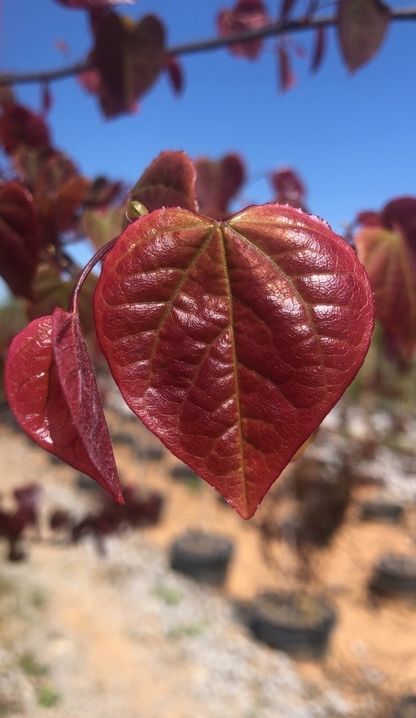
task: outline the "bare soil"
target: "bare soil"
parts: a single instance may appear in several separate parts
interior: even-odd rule
[[[219,718],[228,715],[238,718],[328,718],[338,716],[389,716],[390,700],[416,688],[416,604],[399,599],[371,600],[366,589],[375,560],[385,552],[415,553],[414,507],[407,505],[405,521],[398,525],[360,521],[354,506],[331,547],[315,558],[315,584],[336,606],[338,621],[327,656],[321,661],[293,661],[283,654],[255,643],[235,615],[233,603],[251,598],[259,591],[292,586],[289,554],[282,550],[277,567],[264,560],[257,524],[265,509],[260,509],[256,521],[244,522],[203,482],[172,480],[168,471],[179,462],[165,451],[161,462],[138,461],[134,446],[116,445],[116,456],[123,482],[161,490],[166,498],[162,521],[154,527],[108,539],[106,558],[98,557],[92,540],[76,547],[52,537],[45,522],[49,510],[58,506],[77,511],[80,515],[99,502],[99,493],[77,490],[75,471],[57,464],[4,422],[0,426],[1,503],[7,507],[11,489],[26,482],[39,481],[44,488],[42,538],[34,536],[28,541],[29,559],[13,565],[5,560],[5,546],[0,545],[0,715],[100,718]],[[219,531],[235,540],[235,554],[225,588],[218,590],[198,586],[169,570],[167,556],[172,539],[189,528]],[[129,432],[141,446],[156,442],[137,424],[110,411],[109,416],[113,431]],[[372,493],[368,488],[356,492],[356,502]]]

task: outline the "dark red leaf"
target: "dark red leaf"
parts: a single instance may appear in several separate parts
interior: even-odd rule
[[[339,0],[338,33],[342,55],[349,69],[354,71],[372,59],[379,49],[385,37],[390,21],[390,10],[381,0]]]
[[[291,66],[290,56],[286,47],[282,41],[277,44],[279,78],[280,90],[285,91],[290,89],[296,84],[296,79]]]
[[[30,298],[32,290],[31,286],[36,271],[39,248],[39,241],[37,221],[32,195],[23,187],[16,182],[0,183],[0,273],[14,295]]]
[[[415,345],[416,341],[416,253],[412,251],[404,236],[397,228],[393,231],[380,226],[366,226],[355,236],[355,243],[359,257],[368,274],[375,297],[376,315],[384,328],[402,349],[404,354],[409,353]]]
[[[48,114],[52,106],[52,94],[48,83],[43,83],[42,88],[41,104],[42,114],[44,115]]]
[[[265,26],[270,22],[266,9],[262,0],[238,0],[236,4],[232,10],[225,9],[219,11],[217,18],[217,26],[218,32],[221,37],[228,37],[236,33],[260,29]],[[235,55],[253,60],[259,56],[263,46],[263,39],[256,39],[245,42],[232,44],[228,47],[229,51]]]
[[[326,29],[323,27],[319,27],[315,32],[314,39],[314,43],[311,61],[311,71],[316,72],[318,71],[322,63],[324,57],[326,46]]]
[[[252,516],[262,498],[289,461],[337,401],[358,370],[367,351],[373,324],[373,304],[370,284],[353,251],[320,220],[289,207],[266,205],[247,209],[221,224],[182,209],[157,210],[128,226],[106,259],[95,295],[95,315],[99,340],[115,379],[128,405],[168,448],[218,490],[244,518]]]
[[[230,154],[223,157],[220,161],[216,162],[207,158],[199,158],[195,163],[197,173],[196,188],[196,194],[201,214],[216,218],[223,218],[229,213],[228,206],[231,201],[240,190],[245,180],[245,166],[240,156],[236,154]]]
[[[195,192],[196,172],[193,163],[184,152],[176,151],[165,151],[158,156],[145,171],[133,189],[131,199],[140,202],[150,211],[162,207],[181,207],[192,210],[198,210]]]
[[[56,309],[52,316],[46,316],[36,319],[14,338],[8,354],[5,371],[6,394],[11,408],[17,420],[28,436],[41,446],[75,468],[92,477],[119,502],[123,500],[111,445],[91,362],[86,349],[76,314]]]
[[[372,210],[361,210],[357,215],[355,222],[364,226],[381,226],[381,221],[380,214]]]
[[[170,83],[175,93],[179,95],[183,92],[184,84],[184,75],[182,66],[175,56],[171,55],[168,55],[165,62],[165,68],[167,72]]]
[[[146,93],[154,83],[163,67],[165,58],[165,35],[164,26],[156,16],[146,15],[136,25],[128,19],[110,12],[99,24],[96,31],[96,41],[93,53],[96,67],[100,75],[100,86],[99,93],[101,106],[105,115],[111,117],[134,110],[138,99]]]
[[[50,143],[49,131],[42,116],[35,113],[23,106],[15,103],[6,103],[3,107],[0,119],[0,141],[4,148],[7,154],[12,154],[22,145],[32,148],[39,148],[48,147]]]
[[[408,196],[404,196],[390,201],[383,209],[381,215],[381,222],[387,228],[393,230],[399,230],[404,236],[410,247],[416,252],[416,197]]]
[[[288,204],[294,207],[305,210],[306,192],[305,186],[297,173],[290,168],[283,168],[271,174],[271,181],[276,193],[276,201],[280,204]]]

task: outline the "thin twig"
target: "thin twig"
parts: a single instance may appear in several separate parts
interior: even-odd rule
[[[234,34],[227,37],[219,37],[173,46],[165,51],[168,55],[179,56],[211,51],[252,40],[313,30],[324,27],[336,27],[338,20],[336,15],[326,17],[308,18],[272,23],[259,29]],[[89,59],[79,61],[70,65],[56,69],[41,71],[6,73],[0,74],[0,86],[53,81],[73,76],[94,67],[93,62]],[[391,22],[412,21],[416,20],[416,7],[389,10]]]

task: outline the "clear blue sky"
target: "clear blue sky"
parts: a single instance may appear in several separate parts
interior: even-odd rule
[[[183,96],[175,98],[164,76],[143,100],[139,114],[108,120],[101,116],[94,99],[84,93],[75,80],[68,79],[53,83],[54,102],[50,117],[55,144],[72,156],[85,174],[91,176],[101,173],[133,183],[152,159],[163,149],[183,149],[194,157],[203,154],[217,157],[228,151],[242,152],[247,162],[250,176],[244,193],[245,203],[268,201],[271,195],[266,179],[267,172],[283,165],[292,165],[301,174],[309,189],[308,204],[312,211],[328,220],[337,232],[361,208],[377,208],[394,196],[416,193],[416,22],[392,25],[383,49],[373,62],[351,76],[340,60],[335,34],[331,30],[328,54],[317,76],[309,75],[306,60],[296,60],[297,86],[283,95],[278,90],[274,44],[270,40],[261,59],[257,62],[235,59],[225,50],[186,57],[183,61],[186,77],[186,88]],[[42,69],[57,66],[82,57],[91,44],[83,11],[68,10],[51,0],[0,0],[2,7],[0,34],[0,66],[2,70]],[[234,0],[137,0],[136,4],[118,8],[136,18],[148,12],[158,14],[166,22],[169,45],[214,35],[216,11],[221,7],[233,4]],[[35,86],[19,86],[17,97],[34,108],[39,107],[39,89]],[[65,58],[55,47],[56,40],[65,40],[72,53]],[[294,42],[308,47],[309,34],[297,35]],[[279,2],[268,2],[270,13],[275,14]],[[391,2],[395,7],[410,6],[412,1]]]

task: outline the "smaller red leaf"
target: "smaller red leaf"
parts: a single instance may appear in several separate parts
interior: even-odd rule
[[[22,145],[32,148],[41,148],[48,147],[50,143],[49,132],[48,128],[42,116],[35,113],[20,104],[7,102],[3,106],[0,118],[0,141],[4,148],[6,154],[12,154]]]
[[[404,196],[390,201],[383,209],[381,215],[381,221],[384,226],[389,229],[401,231],[409,245],[416,252],[416,197],[408,196]]]
[[[132,190],[131,200],[142,203],[149,211],[163,207],[180,207],[191,210],[197,211],[198,207],[195,194],[196,172],[193,163],[183,151],[165,151],[158,156],[145,171]]]
[[[285,23],[287,22],[290,16],[296,2],[296,0],[282,0],[279,14],[280,22]]]
[[[57,308],[53,314],[36,319],[14,338],[8,354],[5,370],[5,388],[10,407],[23,430],[38,444],[70,465],[95,479],[119,503],[124,502],[106,423],[90,359],[81,332],[77,315]]]
[[[32,290],[31,286],[35,274],[39,249],[39,241],[37,221],[32,195],[17,182],[0,183],[0,274],[15,295],[30,298]]]
[[[324,57],[326,46],[326,32],[324,27],[318,27],[315,33],[314,39],[314,43],[312,55],[310,68],[312,72],[317,72],[321,65]]]
[[[129,19],[110,12],[97,25],[95,46],[93,56],[100,78],[99,94],[102,110],[108,118],[124,113],[130,113],[136,109],[138,100],[151,88],[163,67],[165,58],[165,33],[163,24],[156,16],[148,15],[135,24]]]
[[[44,83],[42,87],[41,102],[41,107],[43,116],[44,115],[48,114],[52,106],[52,94],[48,83]]]
[[[273,187],[276,192],[276,202],[285,205],[290,205],[299,209],[305,209],[305,205],[306,189],[304,184],[296,172],[290,168],[283,168],[271,174],[271,180]]]
[[[184,84],[184,78],[183,67],[174,55],[168,55],[166,59],[165,68],[168,75],[169,80],[175,94],[179,95],[183,92]]]
[[[292,69],[290,56],[284,43],[280,42],[277,46],[278,57],[279,79],[280,88],[282,91],[286,91],[292,88],[296,84],[296,79]]]
[[[390,18],[390,9],[380,0],[339,0],[338,33],[342,55],[349,69],[354,71],[364,64],[370,61],[380,48],[389,26]]]
[[[213,218],[223,218],[229,213],[228,205],[241,188],[245,180],[245,166],[240,156],[236,154],[227,154],[218,163],[208,158],[199,158],[195,163],[197,173],[196,192],[201,213]]]
[[[269,23],[269,18],[262,0],[238,0],[233,9],[228,9],[220,10],[217,17],[217,26],[218,32],[221,37],[228,37],[231,35],[242,32],[261,29]],[[259,56],[263,46],[263,40],[259,38],[245,42],[235,43],[229,46],[229,51],[236,56],[243,57],[253,60]]]

